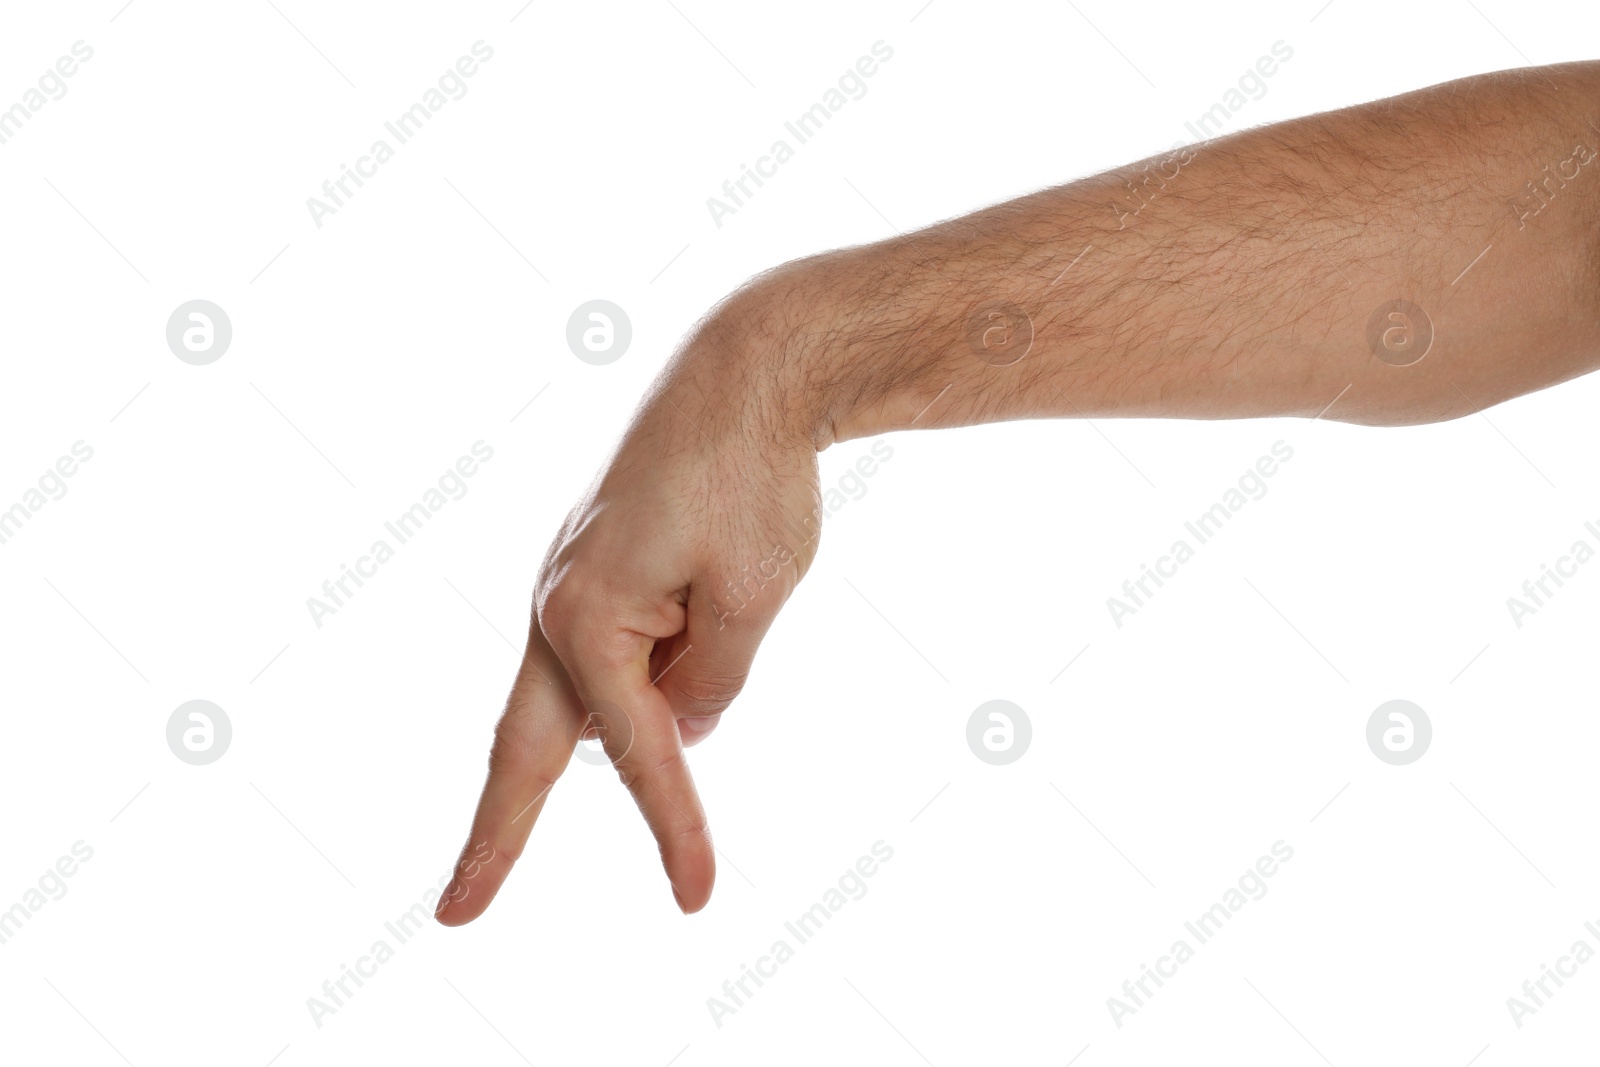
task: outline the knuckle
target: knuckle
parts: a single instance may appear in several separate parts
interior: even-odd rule
[[[575,583],[569,579],[554,583],[541,591],[537,604],[537,614],[540,625],[547,635],[567,634],[577,622],[581,608],[581,597]]]
[[[704,816],[691,818],[675,830],[672,836],[674,840],[686,840],[696,843],[710,844],[711,836],[708,822]]]
[[[653,779],[669,773],[687,769],[687,757],[682,748],[675,745],[671,753],[663,757],[659,757],[651,762],[647,772]]]
[[[509,777],[525,783],[536,794],[548,791],[555,784],[555,778],[539,769],[539,753],[526,731],[508,714],[497,725],[488,758],[488,768],[491,775]]]
[[[614,767],[622,784],[637,796],[648,799],[656,795],[651,786],[664,775],[687,769],[687,758],[683,750],[675,746],[674,751],[664,756],[647,758],[635,753],[629,753],[614,761]]]
[[[490,772],[496,774],[514,772],[529,762],[532,754],[531,746],[519,726],[510,722],[508,715],[496,727],[488,758]]]
[[[615,586],[603,578],[593,578],[569,572],[540,591],[536,601],[538,623],[546,639],[570,669],[573,665],[569,657],[581,649],[581,662],[591,667],[612,670],[627,665],[635,654],[635,636],[621,621],[620,595]]]
[[[495,859],[501,859],[508,865],[515,864],[520,858],[524,849],[524,843],[513,840],[509,840],[497,847],[494,856],[487,860],[481,862],[479,868],[472,873],[473,878],[481,870],[493,863]]]

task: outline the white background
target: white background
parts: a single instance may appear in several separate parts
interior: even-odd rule
[[[681,0],[612,5],[205,3],[7,6],[0,38],[0,106],[10,106],[78,39],[95,55],[0,151],[5,386],[0,392],[0,509],[14,504],[79,439],[95,456],[0,552],[5,713],[0,910],[15,904],[80,839],[94,854],[0,951],[0,1059],[80,1064],[629,1063],[1142,1064],[1206,1059],[1268,1064],[1554,1063],[1591,1053],[1600,963],[1588,965],[1519,1030],[1505,1004],[1600,919],[1591,656],[1600,566],[1585,568],[1519,630],[1504,603],[1600,517],[1592,476],[1600,381],[1584,380],[1443,426],[1377,431],[1324,422],[1052,422],[892,436],[893,457],[829,524],[818,563],[769,635],[747,691],[692,761],[721,855],[717,892],[703,914],[679,916],[644,825],[610,770],[573,762],[495,907],[469,928],[426,928],[319,1027],[306,1006],[450,868],[465,834],[545,544],[675,342],[708,306],[755,271],[824,248],[867,241],[1167,149],[1280,39],[1294,51],[1231,129],[1343,106],[1482,71],[1591,57],[1600,15],[1574,4],[1313,2],[1162,6],[945,0],[776,6]],[[1229,527],[1119,630],[1104,603],[1280,439],[1295,453]],[[305,603],[480,439],[495,455],[426,529],[319,629]],[[895,54],[827,127],[719,229],[704,204],[881,39]],[[320,230],[305,204],[481,38],[495,56]],[[1295,854],[1226,928],[1119,1029],[1106,1005],[1280,839]],[[714,1023],[706,1004],[881,839],[894,858],[736,1014]],[[1433,747],[1413,766],[1380,763],[1364,741],[1368,715],[1392,698],[1415,700],[1433,720]],[[595,368],[566,349],[567,315],[593,297],[625,307],[635,336],[621,361]],[[182,364],[165,345],[168,314],[197,297],[228,311],[233,346],[210,367]],[[993,768],[967,750],[967,716],[995,697],[1027,710],[1034,741],[1018,763]],[[209,767],[180,763],[164,740],[172,709],[198,697],[227,709],[232,747]],[[858,440],[822,456],[826,486],[872,444]]]

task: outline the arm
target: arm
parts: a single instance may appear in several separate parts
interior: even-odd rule
[[[457,876],[438,912],[448,925],[475,919],[497,892],[581,734],[594,729],[653,830],[679,907],[698,911],[712,891],[714,853],[684,755],[740,691],[761,638],[815,555],[820,511],[815,453],[836,442],[895,430],[1056,416],[1234,417],[1305,415],[1387,426],[1453,418],[1594,369],[1600,349],[1600,62],[1483,75],[1363,106],[1235,134],[878,243],[795,261],[755,279],[703,319],[644,398],[612,459],[556,535],[536,586],[528,649],[495,736],[490,771]]]

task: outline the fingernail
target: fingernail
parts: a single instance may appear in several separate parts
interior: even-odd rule
[[[672,888],[674,899],[683,914],[688,914],[688,910],[685,905],[682,897],[675,885]]]
[[[706,738],[716,727],[720,719],[720,713],[715,715],[685,718],[678,718],[677,723],[681,741],[685,748],[692,747]]]
[[[434,913],[436,919],[445,909],[451,901],[457,888],[457,879],[453,877],[444,894],[436,905]]]

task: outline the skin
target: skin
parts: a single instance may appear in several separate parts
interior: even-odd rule
[[[1600,355],[1600,63],[1576,63],[1475,77],[1365,105],[1238,133],[873,244],[796,260],[756,278],[713,309],[687,338],[642,400],[613,455],[556,534],[536,585],[527,650],[495,734],[486,783],[456,875],[437,911],[440,922],[459,926],[484,912],[523,850],[548,793],[586,730],[598,734],[656,838],[675,899],[686,914],[706,905],[714,882],[714,850],[683,750],[708,734],[742,687],[761,639],[815,556],[821,511],[816,454],[834,443],[887,432],[1044,417],[1323,417],[1379,427],[1449,420],[1591,371]],[[1402,298],[1414,306],[1389,318],[1380,308]]]

